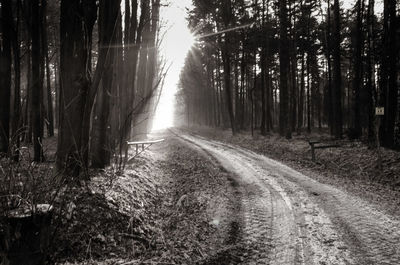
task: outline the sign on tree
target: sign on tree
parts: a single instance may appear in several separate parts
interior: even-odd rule
[[[384,107],[376,107],[376,115],[379,116],[383,116],[384,114]]]

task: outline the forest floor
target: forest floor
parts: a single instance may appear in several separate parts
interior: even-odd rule
[[[181,264],[222,264],[209,262],[209,258],[222,248],[226,249],[236,242],[234,230],[238,228],[237,223],[231,223],[230,218],[238,211],[238,207],[231,181],[230,176],[217,165],[196,150],[183,143],[173,135],[169,135],[165,142],[155,145],[128,164],[123,174],[117,175],[109,171],[93,173],[95,176],[86,188],[74,191],[73,207],[68,207],[72,213],[67,222],[62,224],[54,240],[53,259],[58,264]]]
[[[359,142],[340,140],[338,148],[317,150],[317,162],[311,162],[309,139],[331,142],[327,135],[317,134],[305,136],[296,136],[289,141],[274,135],[265,137],[243,133],[233,136],[227,131],[196,127],[189,130],[171,130],[151,137],[167,139],[163,143],[157,144],[130,162],[122,173],[112,168],[91,171],[92,180],[84,185],[63,190],[64,198],[55,201],[59,210],[53,221],[56,232],[51,239],[51,262],[62,265],[78,264],[257,264],[395,264],[400,261],[400,213],[399,179],[400,173],[400,153],[382,149],[382,171],[377,167],[376,152]],[[53,168],[56,138],[47,138],[44,144],[49,169]]]

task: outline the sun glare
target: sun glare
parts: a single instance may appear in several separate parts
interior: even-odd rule
[[[175,95],[177,91],[177,87],[179,80],[179,76],[184,63],[185,58],[188,52],[194,43],[195,39],[193,35],[189,30],[187,26],[185,9],[191,6],[191,0],[186,0],[184,1],[176,1],[180,3],[172,3],[168,7],[164,7],[161,13],[162,19],[166,24],[165,29],[166,31],[164,39],[161,47],[163,55],[167,62],[167,65],[171,64],[169,71],[166,77],[159,104],[156,111],[153,124],[153,131],[167,128],[173,126],[173,118],[175,99]]]

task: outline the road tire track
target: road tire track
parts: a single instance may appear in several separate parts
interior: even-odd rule
[[[271,243],[273,247],[269,251],[270,264],[400,264],[400,221],[395,217],[382,213],[376,205],[372,205],[361,199],[331,186],[320,183],[278,162],[248,150],[195,136],[185,136],[185,139],[189,140],[211,153],[223,166],[235,174],[244,182],[248,181],[263,190],[261,198],[265,201],[265,208],[271,208],[269,220],[272,231]],[[246,225],[257,220],[257,216],[250,215]],[[297,243],[285,247],[283,243],[293,240]],[[283,227],[279,227],[276,223],[284,221]],[[254,204],[254,199],[250,198],[248,204]],[[271,202],[266,204],[266,197],[270,198]],[[280,256],[282,252],[286,252],[284,256]],[[275,213],[278,208],[281,212]]]

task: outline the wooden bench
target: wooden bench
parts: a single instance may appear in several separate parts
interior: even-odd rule
[[[158,140],[140,141],[127,141],[126,158],[127,158],[128,151],[129,147],[134,145],[135,147],[135,155],[131,158],[128,159],[128,162],[143,152],[147,149],[154,144],[159,143],[164,141],[166,139],[158,139]]]
[[[312,162],[313,161],[314,163],[316,159],[315,154],[315,149],[322,149],[338,147],[340,146],[336,144],[324,144],[318,141],[311,140],[309,141],[308,141],[311,147]]]

